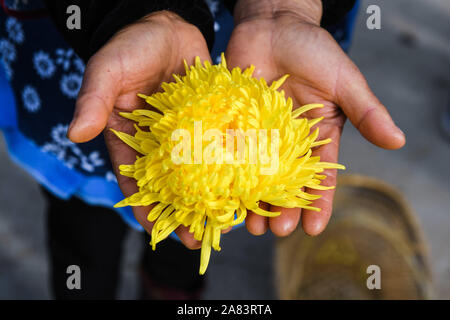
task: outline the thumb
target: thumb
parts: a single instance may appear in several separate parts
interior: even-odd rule
[[[340,76],[336,90],[338,104],[352,123],[367,140],[380,147],[387,149],[397,149],[402,147],[405,143],[405,134],[397,127],[386,109],[376,97],[369,87],[366,80],[354,63],[349,60],[342,62]]]
[[[91,58],[87,65],[82,84],[77,100],[73,119],[69,127],[68,133],[68,137],[72,142],[79,143],[86,142],[91,140],[100,134],[106,125],[120,91],[119,83],[121,83],[120,74],[120,69],[114,61],[104,56],[100,52]]]

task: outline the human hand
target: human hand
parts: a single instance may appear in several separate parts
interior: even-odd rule
[[[356,66],[347,56],[328,32],[319,26],[323,8],[320,0],[239,0],[234,11],[235,25],[226,53],[227,62],[230,68],[238,66],[243,69],[253,64],[255,68],[254,77],[263,77],[270,83],[286,74],[291,75],[282,87],[288,97],[292,97],[295,108],[310,103],[321,103],[325,108],[312,110],[305,114],[309,118],[325,117],[318,125],[320,129],[319,139],[331,138],[332,142],[316,149],[312,155],[321,156],[321,161],[337,162],[340,136],[347,117],[365,138],[377,146],[388,149],[399,149],[405,144],[405,137],[402,131],[395,125],[386,109],[370,90],[365,79]],[[323,196],[314,202],[314,206],[321,208],[321,212],[306,210],[283,208],[272,206],[269,211],[282,212],[278,217],[269,218],[250,213],[246,219],[246,226],[250,233],[257,235],[264,234],[269,227],[277,236],[286,236],[295,229],[301,218],[304,231],[310,235],[316,235],[322,232],[328,223],[331,214],[334,190],[321,191],[305,190],[312,194],[318,194]],[[333,170],[326,170],[323,174],[327,175],[323,185],[335,185],[337,172]],[[270,205],[263,203],[261,207],[268,209]]]
[[[68,136],[72,142],[79,143],[89,141],[98,135],[105,129],[111,128],[118,131],[134,134],[133,122],[120,116],[118,112],[130,112],[135,109],[143,109],[146,105],[136,94],[141,93],[149,95],[158,90],[162,81],[170,81],[173,73],[179,74],[184,72],[183,58],[191,65],[197,55],[203,60],[210,60],[208,48],[203,36],[196,27],[188,23],[176,14],[166,11],[161,11],[150,15],[118,32],[111,40],[90,59],[86,67],[83,81],[77,101],[73,120],[69,128]],[[126,197],[138,191],[135,180],[119,174],[118,168],[120,164],[130,164],[135,162],[137,153],[121,141],[108,129],[104,133],[112,164],[116,174],[120,188]],[[133,207],[133,211],[137,220],[150,235],[153,224],[146,219],[151,207]],[[201,243],[193,238],[193,234],[189,233],[187,227],[181,226],[175,231],[184,244],[191,249],[199,248]]]

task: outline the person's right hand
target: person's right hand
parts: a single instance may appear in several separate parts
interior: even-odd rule
[[[138,93],[150,95],[158,89],[163,81],[169,81],[173,73],[179,74],[184,72],[183,58],[191,65],[197,55],[202,61],[211,60],[205,39],[198,29],[175,14],[167,11],[162,11],[149,15],[137,22],[124,28],[111,39],[88,61],[82,85],[77,99],[74,117],[68,132],[69,139],[76,143],[86,142],[93,139],[105,129],[111,128],[130,134],[134,133],[133,122],[120,116],[119,112],[126,112],[145,107],[145,101],[137,97]],[[105,130],[105,139],[120,188],[126,197],[139,191],[135,180],[118,174],[118,166],[122,164],[132,164],[136,159],[136,152],[120,140],[109,130]],[[182,241],[188,248],[195,249],[200,247],[200,242],[194,239],[187,227],[180,226],[176,232]],[[153,225],[147,218],[150,207],[133,207],[134,214],[138,222],[150,233]]]

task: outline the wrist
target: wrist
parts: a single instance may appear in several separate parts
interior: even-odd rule
[[[143,17],[138,23],[147,23],[151,25],[160,26],[159,30],[163,29],[170,40],[174,41],[178,45],[183,42],[187,39],[191,39],[195,38],[204,39],[201,31],[198,27],[186,20],[182,17],[176,13],[171,11],[165,10],[153,12]]]
[[[266,19],[271,19],[287,15],[293,16],[302,21],[319,26],[322,16],[322,0],[238,0],[235,7],[234,12],[235,23],[238,24],[248,20],[265,18]]]
[[[147,22],[156,23],[160,25],[164,25],[172,34],[178,34],[180,37],[189,39],[195,36],[205,40],[207,45],[211,50],[214,38],[213,24],[209,27],[210,22],[209,18],[205,18],[203,23],[194,23],[199,21],[190,19],[189,14],[183,15],[175,10],[161,10],[150,13],[142,18],[140,22]]]
[[[158,11],[152,12],[143,17],[140,21],[141,22],[156,22],[164,25],[169,26],[184,24],[189,24],[189,22],[188,22],[181,17],[176,13],[171,11],[165,10],[160,10],[162,11]]]

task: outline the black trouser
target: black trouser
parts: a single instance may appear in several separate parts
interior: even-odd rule
[[[122,247],[128,228],[117,213],[112,210],[101,207],[90,206],[76,198],[65,201],[57,198],[48,192],[43,190],[48,202],[48,239],[52,290],[56,299],[114,299],[117,291],[122,252]],[[198,275],[199,261],[199,250],[189,250],[176,240],[167,239],[158,244],[156,251],[152,250],[148,244],[149,236],[143,233],[142,242],[143,246],[142,251],[141,270],[156,283],[177,290],[189,291],[198,289],[202,284],[202,277]],[[67,280],[71,273],[67,274],[67,268],[71,265],[80,266],[81,276],[81,290],[69,290],[67,286]]]

